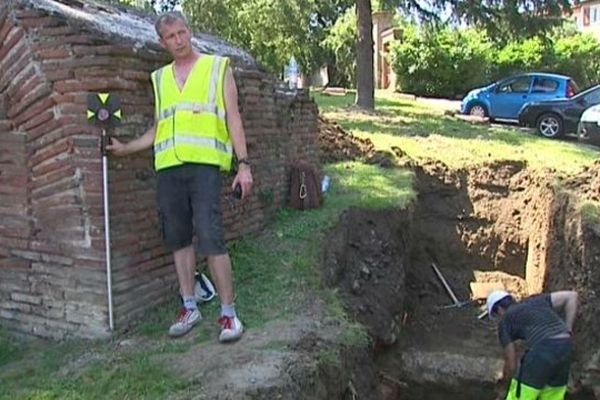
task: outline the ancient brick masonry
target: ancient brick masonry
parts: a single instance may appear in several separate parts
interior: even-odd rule
[[[59,339],[70,336],[99,337],[108,335],[108,310],[105,266],[101,160],[99,149],[100,130],[85,124],[86,95],[90,92],[110,92],[120,96],[125,117],[124,124],[111,133],[127,141],[143,132],[153,121],[153,106],[149,72],[169,61],[156,42],[152,24],[144,15],[107,6],[62,0],[7,0],[0,4],[0,187],[0,324],[11,331]],[[290,160],[301,158],[317,161],[317,109],[307,94],[287,91],[271,76],[261,71],[247,54],[215,38],[202,36],[194,41],[201,51],[231,56],[239,89],[241,108],[255,180],[255,196],[242,204],[231,204],[227,199],[230,189],[225,184],[222,203],[228,240],[258,232],[286,201]],[[114,312],[116,329],[125,328],[129,321],[155,305],[175,295],[175,277],[171,256],[162,248],[155,199],[155,178],[151,151],[143,154],[110,160],[109,177]]]

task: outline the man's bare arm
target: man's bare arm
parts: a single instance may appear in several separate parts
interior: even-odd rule
[[[578,303],[578,296],[577,292],[573,291],[559,291],[550,293],[553,308],[560,310],[564,309],[565,313],[565,322],[569,331],[573,330],[574,323],[577,311]]]
[[[247,149],[246,140],[238,105],[238,92],[231,68],[227,68],[224,85],[224,97],[226,109],[227,123],[233,147],[238,160],[247,158]],[[242,198],[247,197],[251,192],[253,180],[250,168],[247,164],[240,164],[238,167],[238,172],[232,184],[232,188],[239,184],[242,190]]]
[[[106,148],[113,154],[117,156],[122,156],[134,153],[143,150],[150,148],[153,145],[156,133],[156,123],[148,129],[142,136],[127,143],[123,143],[118,140],[114,138],[111,138],[111,142]]]
[[[504,357],[503,380],[506,382],[510,382],[511,378],[513,377],[517,367],[517,359],[515,347],[515,343],[509,343],[504,350]]]

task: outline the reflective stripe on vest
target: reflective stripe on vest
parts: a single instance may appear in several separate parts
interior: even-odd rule
[[[216,115],[218,119],[225,121],[225,110],[218,110],[215,104],[185,103],[180,103],[175,106],[169,109],[160,111],[158,117],[158,121],[160,121],[173,117],[174,114],[179,111],[187,111],[195,113],[203,113]]]
[[[187,163],[204,163],[217,165],[223,170],[230,170],[233,151],[226,121],[226,114],[223,91],[225,73],[227,69],[228,59],[216,56],[203,56],[190,71],[185,86],[180,90],[177,84],[172,64],[155,71],[151,76],[155,89],[156,115],[157,130],[154,143],[155,167],[158,170]]]
[[[174,147],[176,142],[182,144],[194,145],[200,147],[215,149],[222,152],[232,152],[232,146],[219,141],[215,138],[207,138],[187,135],[184,133],[179,133],[175,139],[171,138],[167,140],[154,145],[154,153],[158,155],[158,154]]]

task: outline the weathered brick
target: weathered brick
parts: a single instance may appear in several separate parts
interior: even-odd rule
[[[27,94],[17,102],[12,105],[8,110],[7,115],[9,118],[13,118],[22,112],[23,112],[26,107],[31,106],[35,102],[49,95],[52,91],[51,86],[47,84],[41,84]]]
[[[30,304],[28,304],[17,301],[5,300],[7,301],[0,301],[0,309],[1,309],[9,311],[17,311],[23,313],[31,313],[32,308]]]
[[[38,127],[56,118],[54,111],[50,107],[52,106],[52,102],[49,98],[45,98],[47,99],[42,100],[39,105],[34,108],[38,109],[36,113],[29,112],[25,112],[20,116],[14,118],[14,121],[19,124],[19,129],[26,131],[28,131]]]
[[[57,155],[70,152],[72,148],[72,140],[66,139],[54,142],[43,148],[37,151],[30,157],[29,164],[31,166],[36,165],[44,161],[52,158],[57,156]]]
[[[8,301],[4,293],[27,293],[42,299],[42,304],[18,303],[34,307],[29,314],[40,319],[21,318],[20,327],[38,335],[51,336],[49,330],[92,336],[106,333],[106,280],[104,268],[104,244],[101,167],[99,149],[99,130],[86,124],[85,113],[88,91],[109,90],[119,94],[126,120],[113,134],[127,141],[143,133],[153,120],[153,96],[148,73],[166,61],[166,54],[153,47],[135,52],[127,46],[109,43],[90,34],[76,33],[57,18],[38,20],[40,24],[57,26],[52,28],[35,25],[34,19],[45,16],[27,16],[29,41],[16,41],[0,60],[0,88],[4,88],[11,113],[7,113],[0,122],[0,168],[4,168],[1,186],[22,191],[0,196],[0,232],[0,267],[7,257],[20,260],[25,276],[5,279],[0,272],[0,301]],[[176,282],[171,255],[163,248],[158,227],[151,150],[130,157],[109,159],[109,189],[111,193],[111,214],[115,308],[120,322],[173,294]],[[261,72],[236,70],[235,77],[238,85],[249,150],[255,163],[255,185],[258,190],[267,185],[274,193],[273,205],[263,205],[256,198],[231,210],[226,200],[222,201],[228,239],[260,229],[266,220],[285,199],[288,168],[284,165],[292,153],[314,158],[316,109],[309,100],[276,93],[271,78]],[[42,82],[48,82],[53,91],[26,105],[17,100],[26,92],[35,92]],[[28,134],[3,141],[2,132],[12,130],[15,126]],[[17,35],[0,23],[0,36],[4,31],[9,40]],[[25,238],[6,238],[11,228]],[[62,320],[63,326],[44,325],[46,321]],[[85,311],[90,307],[99,311],[97,315]],[[16,258],[14,250],[27,258]],[[223,196],[229,195],[229,188],[224,188]],[[34,60],[27,54],[33,50]]]
[[[21,41],[24,36],[24,31],[20,28],[15,27],[9,30],[4,40],[3,39],[3,44],[0,48],[0,60],[4,59],[11,50],[14,47]]]
[[[29,18],[24,18],[20,19],[20,24],[26,29],[30,28],[49,27],[54,27],[60,25],[60,21],[55,18],[51,16],[42,15],[37,17]]]
[[[55,36],[61,37],[66,36],[71,36],[74,32],[72,27],[68,26],[58,26],[54,27],[40,27],[34,30],[41,38],[45,38],[47,41],[47,38]]]
[[[41,304],[41,298],[42,297],[29,294],[17,292],[13,292],[10,297],[13,301],[30,304],[34,305],[38,305]]]
[[[92,307],[85,303],[83,307],[80,306],[71,302],[66,305],[65,313],[66,321],[75,323],[83,325],[100,324],[105,324],[106,322],[107,314],[105,310]]]

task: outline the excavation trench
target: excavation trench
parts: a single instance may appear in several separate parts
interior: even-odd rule
[[[416,168],[416,187],[419,198],[411,208],[403,210],[348,210],[330,236],[324,255],[324,273],[327,284],[339,288],[350,315],[366,327],[375,345],[371,375],[378,381],[355,390],[361,397],[386,400],[491,399],[496,397],[494,384],[502,369],[502,352],[498,343],[494,322],[476,317],[481,313],[483,300],[490,290],[503,288],[510,291],[519,298],[549,290],[572,288],[584,293],[577,329],[577,348],[598,349],[597,316],[591,310],[598,306],[595,291],[598,280],[597,265],[600,243],[597,233],[584,226],[571,198],[551,175],[532,175],[520,163],[504,162],[472,170],[453,171],[436,162]],[[572,399],[595,398],[591,394],[598,381],[598,354],[578,351],[573,368]],[[471,304],[458,308],[443,308],[453,302],[431,267],[435,263],[460,300],[476,300]],[[364,376],[365,365],[354,370],[353,377]]]

